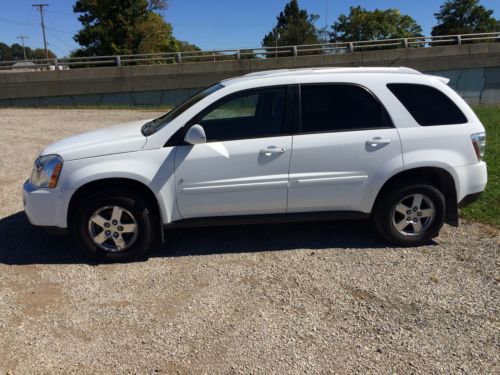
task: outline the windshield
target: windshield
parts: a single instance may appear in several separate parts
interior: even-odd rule
[[[157,131],[162,128],[186,110],[206,97],[224,87],[222,84],[218,83],[197,93],[180,104],[164,115],[147,123],[142,126],[141,131],[144,136],[149,136],[153,134]]]

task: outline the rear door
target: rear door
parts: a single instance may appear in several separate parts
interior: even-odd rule
[[[288,212],[315,211],[356,211],[369,212],[374,196],[389,172],[403,168],[400,139],[384,107],[370,91],[360,85],[338,83],[318,84],[301,84],[298,89],[300,97],[299,129],[293,138],[293,149],[290,168],[288,203]]]

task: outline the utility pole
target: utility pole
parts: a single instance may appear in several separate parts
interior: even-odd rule
[[[17,39],[21,39],[22,43],[24,59],[25,62],[27,59],[25,45],[25,39],[27,39],[30,37],[22,35],[21,36],[17,36]]]
[[[43,32],[44,45],[45,55],[47,60],[49,59],[46,37],[44,20],[43,11],[44,7],[48,6],[50,4],[35,4],[31,5],[34,7],[38,7],[39,11],[40,11],[41,19],[42,32]]]

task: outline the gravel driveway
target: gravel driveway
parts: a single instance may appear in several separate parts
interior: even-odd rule
[[[0,109],[0,373],[265,373],[500,373],[499,233],[494,229],[474,223],[463,223],[459,229],[446,226],[433,245],[403,249],[386,246],[367,222],[316,223],[174,230],[167,232],[168,244],[156,248],[147,261],[120,265],[88,265],[75,249],[70,239],[50,236],[30,226],[21,211],[21,184],[30,174],[32,162],[43,145],[71,134],[117,122],[153,117],[159,113],[145,111]]]

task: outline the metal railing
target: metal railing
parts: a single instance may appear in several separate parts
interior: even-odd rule
[[[312,55],[328,55],[343,54],[363,51],[413,48],[427,48],[445,45],[462,45],[466,44],[500,42],[500,32],[418,37],[363,41],[327,43],[291,46],[264,47],[199,51],[175,52],[126,55],[83,57],[76,57],[12,61],[0,61],[0,70],[21,71],[30,71],[51,70],[56,71],[84,67],[88,68],[99,67],[163,64],[175,64],[201,62],[236,61],[247,59],[264,59]]]

